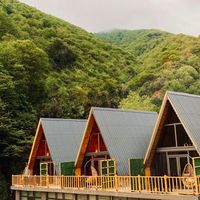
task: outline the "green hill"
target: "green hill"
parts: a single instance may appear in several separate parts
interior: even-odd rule
[[[131,91],[128,97],[122,100],[120,107],[138,109],[143,108],[151,110],[158,110],[159,107],[164,94],[166,90],[170,90],[179,91],[197,94],[200,94],[200,38],[184,35],[182,34],[176,35],[156,30],[121,31],[117,29],[116,31],[105,33],[101,33],[97,34],[98,37],[115,45],[129,52],[134,56],[138,63],[135,69],[136,74],[133,79],[127,82],[127,86]],[[145,102],[145,107],[144,104],[140,102]]]

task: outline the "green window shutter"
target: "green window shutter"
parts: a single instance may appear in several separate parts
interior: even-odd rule
[[[47,163],[41,163],[40,166],[40,175],[44,175],[43,176],[47,175]]]
[[[132,176],[136,176],[140,175],[143,176],[145,175],[144,170],[143,159],[131,159],[129,160],[130,164],[130,175]]]
[[[61,163],[61,175],[68,176],[74,175],[74,164],[76,163],[72,162],[65,162]]]
[[[198,159],[197,157],[192,159],[195,159],[193,161],[193,166],[194,164],[193,168],[194,166],[195,175],[200,175],[200,156]]]

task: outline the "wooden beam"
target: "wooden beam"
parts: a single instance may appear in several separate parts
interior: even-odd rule
[[[195,147],[193,146],[180,146],[178,147],[161,147],[156,149],[156,152],[173,152],[188,151],[196,151]]]
[[[100,152],[89,152],[85,153],[85,156],[98,156],[105,155],[109,155],[109,152],[107,151],[102,151]]]

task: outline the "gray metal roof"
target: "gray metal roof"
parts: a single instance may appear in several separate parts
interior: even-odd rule
[[[48,145],[51,155],[52,159],[56,164],[56,170],[59,174],[60,168],[60,163],[62,162],[66,162],[75,161],[79,148],[84,130],[86,124],[86,120],[68,119],[45,118],[42,118],[41,121],[44,132]]]
[[[198,150],[200,150],[200,96],[196,95],[189,94],[176,92],[167,92],[168,98],[170,101],[173,107],[177,113],[179,118],[186,130],[186,131],[190,137],[197,149]]]
[[[125,110],[105,108],[101,108],[93,107],[92,110],[94,116],[103,138],[110,154],[111,158],[116,159],[117,166],[117,170],[118,174],[123,175],[128,175],[129,173],[128,160],[131,158],[144,158],[148,145],[153,129],[157,117],[157,113],[153,112],[134,111],[130,110]]]

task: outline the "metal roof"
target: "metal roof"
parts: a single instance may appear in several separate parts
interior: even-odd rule
[[[123,175],[128,175],[129,173],[128,160],[131,158],[144,158],[148,145],[153,129],[157,116],[157,112],[147,112],[139,111],[125,110],[105,108],[101,108],[93,107],[92,112],[96,121],[109,152],[111,158],[116,159],[117,166],[117,170],[118,174]]]
[[[56,170],[59,174],[60,168],[60,163],[62,162],[66,162],[75,161],[79,148],[84,130],[86,124],[86,120],[68,119],[45,118],[42,118],[41,121],[43,129],[48,145],[51,155],[52,159],[56,164]]]
[[[176,92],[167,92],[168,98],[172,105],[185,129],[192,141],[196,147],[199,152],[200,149],[200,96],[196,95],[189,94]]]

